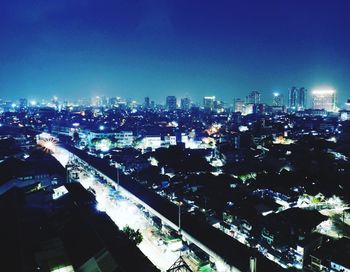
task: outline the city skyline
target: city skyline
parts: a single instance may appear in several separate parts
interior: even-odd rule
[[[349,20],[346,13],[346,2],[309,1],[301,6],[296,3],[281,3],[277,1],[240,3],[225,1],[216,4],[206,1],[166,1],[159,3],[130,1],[126,4],[121,1],[71,3],[64,1],[48,3],[40,0],[35,6],[14,1],[3,3],[1,13],[2,27],[0,28],[2,59],[0,70],[0,90],[4,98],[15,99],[22,97],[60,96],[76,99],[83,94],[87,96],[120,96],[140,100],[152,93],[155,101],[163,102],[168,94],[182,97],[191,96],[193,101],[201,101],[203,95],[215,95],[225,101],[231,101],[236,97],[243,97],[252,90],[259,90],[262,94],[262,101],[270,101],[272,92],[283,92],[285,97],[290,86],[303,86],[310,90],[326,85],[337,90],[338,101],[346,101],[348,81],[345,73],[350,68],[349,54],[346,47],[349,34]]]
[[[63,271],[221,272],[350,271],[350,78],[350,33],[349,0],[309,0],[305,1],[257,0],[86,0],[82,1],[60,0],[2,0],[0,11],[0,216],[6,219],[2,225],[1,258],[2,271]]]
[[[28,97],[22,97],[14,100],[4,99],[0,98],[1,104],[11,104],[13,108],[17,107],[21,108],[42,106],[49,105],[54,106],[59,104],[72,105],[82,105],[99,106],[116,105],[120,103],[136,106],[142,106],[146,108],[153,108],[156,106],[164,106],[164,109],[171,110],[180,109],[187,110],[194,106],[208,108],[206,100],[212,100],[212,103],[219,103],[220,107],[227,108],[235,108],[238,101],[246,105],[251,104],[278,107],[282,107],[291,111],[301,111],[307,109],[323,109],[315,107],[314,98],[315,100],[315,92],[322,96],[326,95],[330,92],[332,92],[333,107],[332,112],[348,108],[348,100],[344,101],[337,101],[337,91],[331,88],[322,88],[310,90],[303,87],[298,87],[294,86],[288,89],[286,100],[284,92],[273,92],[267,101],[261,100],[261,91],[253,90],[244,97],[235,97],[229,101],[225,101],[215,96],[204,96],[201,101],[196,101],[192,100],[190,95],[178,97],[173,95],[168,95],[164,97],[163,101],[155,101],[149,96],[144,97],[143,100],[139,101],[129,97],[111,96],[80,97],[79,99],[70,99],[60,98],[56,96],[39,99],[28,99]]]

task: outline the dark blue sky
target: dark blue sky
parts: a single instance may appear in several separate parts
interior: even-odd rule
[[[284,92],[293,85],[304,86],[310,89],[322,85],[335,87],[338,91],[340,103],[350,96],[349,88],[350,84],[350,2],[346,0],[288,0],[226,1],[156,0],[150,1],[122,0],[100,1],[42,0],[2,0],[0,5],[0,97],[14,99],[21,97],[36,98],[48,98],[55,95],[61,98],[77,98],[95,95],[122,96],[126,98],[135,98],[140,101],[147,95],[159,102],[164,101],[166,95],[189,96],[198,101],[205,95],[214,95],[230,103],[234,97],[243,97],[252,89],[261,90],[265,101],[270,103],[272,91]]]

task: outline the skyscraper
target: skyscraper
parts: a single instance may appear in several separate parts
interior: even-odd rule
[[[213,110],[214,108],[214,103],[216,99],[216,97],[214,96],[207,96],[203,98],[203,105],[204,109],[209,110]]]
[[[307,89],[306,89],[303,87],[299,88],[295,87],[293,87],[289,89],[288,98],[288,106],[290,110],[295,111],[304,110],[306,107],[306,101]]]
[[[334,90],[328,89],[330,90],[313,90],[311,94],[312,96],[312,108],[315,109],[323,109],[327,111],[332,112],[336,110],[336,104],[335,106],[336,100],[336,91]]]
[[[280,107],[284,105],[283,100],[284,97],[282,96],[284,95],[276,92],[274,93],[273,94],[273,98],[272,105],[276,107]]]
[[[186,111],[190,109],[191,103],[191,102],[190,98],[182,98],[181,101],[181,109]]]
[[[289,89],[288,96],[288,107],[293,110],[296,110],[297,106],[297,99],[298,89],[295,87],[293,87]]]
[[[261,97],[261,93],[258,91],[252,91],[246,98],[246,103],[251,104],[260,104]]]
[[[299,110],[304,110],[306,107],[307,89],[303,87],[302,86],[299,90],[298,102]]]
[[[244,114],[245,112],[245,104],[243,100],[239,98],[235,98],[237,99],[234,99],[234,112],[240,112]]]
[[[170,111],[176,110],[177,106],[177,100],[175,96],[167,96],[166,99],[166,108],[169,112]]]
[[[144,102],[144,107],[145,109],[149,109],[150,107],[150,98],[149,97],[145,97]]]

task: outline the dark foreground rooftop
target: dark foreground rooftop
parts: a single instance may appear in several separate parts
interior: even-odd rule
[[[78,183],[65,184],[68,193],[56,200],[52,200],[52,192],[48,190],[43,190],[25,194],[23,190],[16,188],[9,191],[0,197],[0,215],[3,219],[1,229],[0,260],[2,264],[1,271],[35,271],[40,268],[40,271],[52,271],[52,269],[71,265],[75,270],[84,267],[97,265],[103,271],[158,271],[141,252],[118,228],[105,213],[98,212],[95,208],[96,204],[93,195],[88,192]]]

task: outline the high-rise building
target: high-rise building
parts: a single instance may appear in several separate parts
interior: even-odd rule
[[[331,89],[327,90],[313,90],[311,94],[312,96],[312,108],[315,109],[322,109],[327,111],[332,112],[336,110],[336,104],[335,106],[336,100],[336,91]]]
[[[215,96],[205,96],[203,99],[203,105],[204,109],[209,110],[213,110],[214,108],[214,106],[216,98]]]
[[[128,99],[126,103],[127,108],[134,109],[138,108],[137,107],[137,101],[135,100]]]
[[[288,106],[292,111],[296,111],[303,110],[306,108],[306,103],[307,91],[308,90],[303,87],[299,88],[295,87],[293,87],[289,89],[288,98]]]
[[[284,105],[284,99],[283,94],[281,94],[276,92],[272,94],[274,95],[273,96],[272,105],[276,107],[280,107]]]
[[[166,99],[166,108],[169,112],[170,111],[176,110],[177,106],[177,100],[175,96],[167,96]]]
[[[150,98],[149,97],[145,97],[144,102],[144,107],[145,109],[149,109],[150,107]]]
[[[181,101],[181,109],[186,111],[190,109],[191,105],[191,101],[190,98],[182,98]]]
[[[303,110],[306,109],[307,95],[307,89],[303,87],[299,88],[299,94],[297,102],[298,101],[299,110]]]
[[[220,113],[224,112],[225,108],[225,104],[224,102],[220,100],[216,100],[215,102],[214,100],[214,110],[218,112],[219,113]]]
[[[294,87],[293,87],[289,89],[288,94],[288,107],[291,109],[296,110],[297,106],[297,100],[298,88]]]
[[[260,104],[261,97],[261,93],[259,91],[255,91],[255,90],[251,92],[246,98],[246,103],[251,104]]]
[[[245,104],[243,100],[239,98],[235,98],[237,99],[234,99],[234,112],[240,112],[244,114],[245,112]]]

